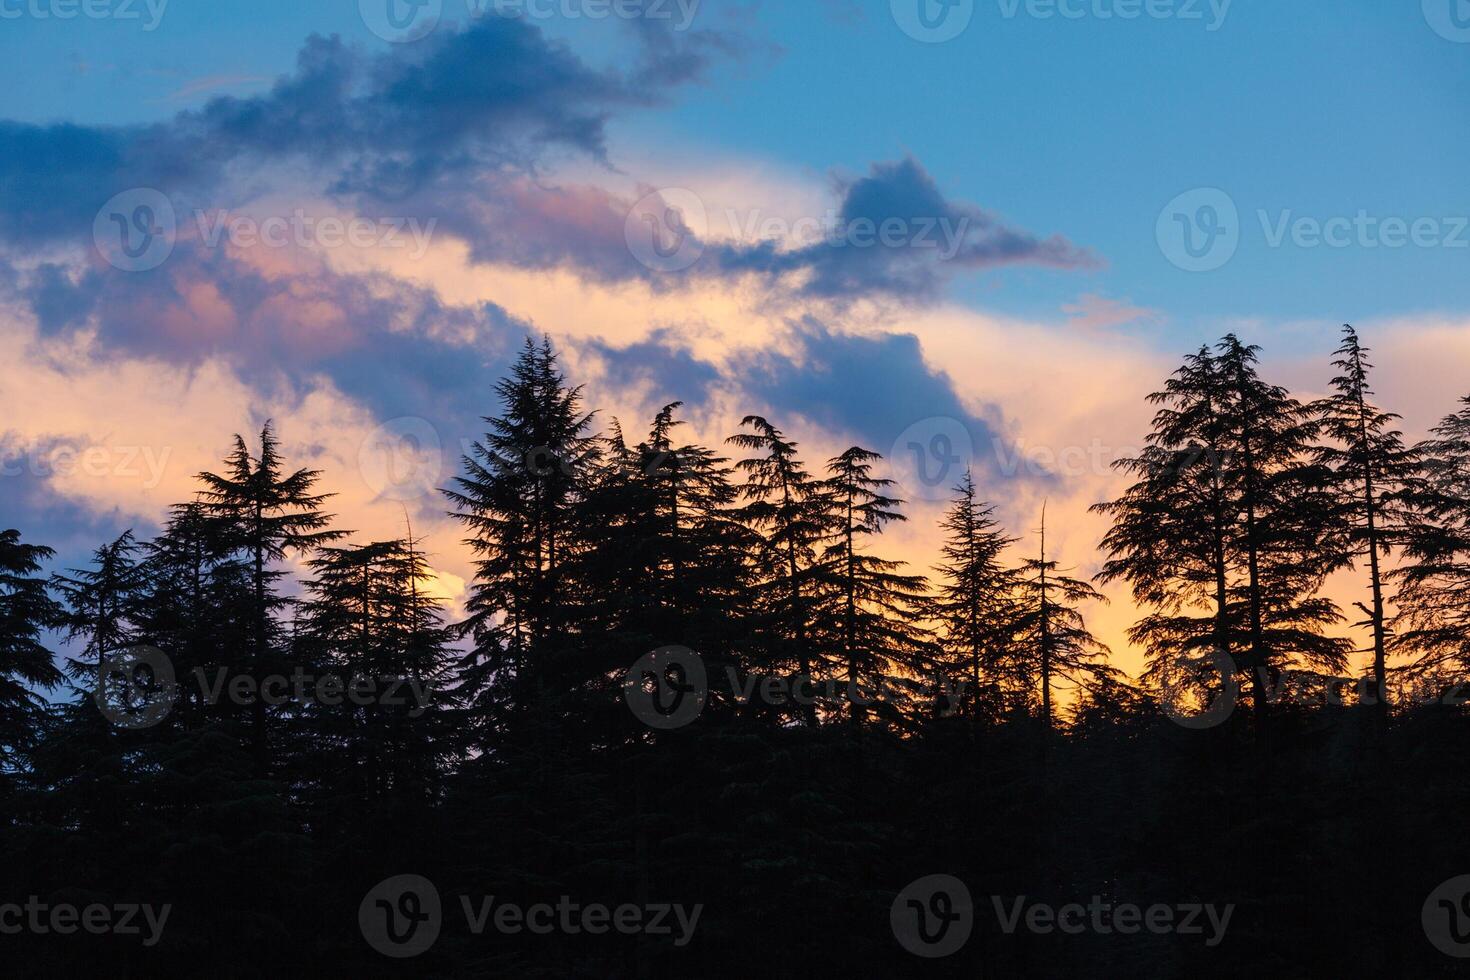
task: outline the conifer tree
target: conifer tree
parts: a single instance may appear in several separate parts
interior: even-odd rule
[[[563,650],[579,600],[570,570],[583,528],[580,511],[590,474],[598,467],[598,447],[589,432],[593,416],[582,411],[581,387],[568,387],[548,339],[537,346],[528,339],[511,372],[495,386],[500,414],[483,418],[489,429],[462,459],[463,473],[445,493],[453,508],[451,514],[467,531],[465,542],[476,556],[476,575],[466,605],[468,617],[459,627],[474,643],[460,665],[459,691],[475,709],[480,726],[501,727],[516,706],[524,709],[553,697],[565,669]]]
[[[332,495],[312,492],[322,475],[318,470],[302,468],[287,474],[270,421],[261,430],[258,453],[253,457],[243,438],[236,434],[234,448],[225,461],[225,473],[202,472],[197,476],[204,485],[198,497],[204,514],[214,523],[216,535],[246,562],[251,592],[250,629],[250,661],[238,666],[260,683],[268,675],[286,673],[275,614],[291,602],[277,591],[274,584],[287,573],[277,566],[290,554],[308,554],[348,533],[330,528],[332,517],[320,509]],[[260,773],[269,769],[270,755],[266,705],[262,699],[254,698],[251,709],[253,757]]]
[[[1366,559],[1371,605],[1356,603],[1366,616],[1372,639],[1372,701],[1381,718],[1388,713],[1387,658],[1389,644],[1385,562],[1406,537],[1409,514],[1403,497],[1416,483],[1419,472],[1417,449],[1406,447],[1401,432],[1394,428],[1399,416],[1380,410],[1371,403],[1368,354],[1351,325],[1343,325],[1343,340],[1333,363],[1340,373],[1331,381],[1336,393],[1316,405],[1328,442],[1317,448],[1317,458],[1334,476],[1332,505],[1351,561]]]
[[[971,472],[967,470],[940,525],[947,535],[941,547],[942,562],[935,567],[938,576],[928,614],[938,624],[944,661],[968,680],[970,691],[965,703],[973,713],[979,714],[983,692],[988,692],[993,702],[1015,683],[1012,646],[1018,576],[1002,562],[1002,554],[1016,539],[1007,535],[995,520],[993,507],[979,500]]]
[[[1055,560],[1047,557],[1045,506],[1043,510],[1037,555],[1024,561],[1017,592],[1018,609],[1014,624],[1018,642],[1016,666],[1039,700],[1044,730],[1053,730],[1053,679],[1062,678],[1084,687],[1095,685],[1115,671],[1105,663],[1109,648],[1091,634],[1080,606],[1087,602],[1105,602],[1106,598],[1084,581],[1066,575]]]
[[[872,475],[873,464],[882,458],[878,453],[854,446],[828,461],[824,492],[830,528],[820,562],[822,604],[819,621],[829,658],[842,673],[853,701],[847,718],[860,725],[867,713],[863,700],[871,697],[875,685],[882,679],[926,669],[932,665],[932,639],[920,623],[927,587],[924,576],[902,573],[904,563],[875,555],[865,549],[889,524],[907,518],[897,509],[904,501],[887,495],[894,481]]]
[[[1413,659],[1414,672],[1431,677],[1450,668],[1459,672],[1470,667],[1470,395],[1458,412],[1447,417],[1432,431],[1433,438],[1418,446],[1423,473],[1407,498],[1414,508],[1404,551],[1406,559],[1393,574],[1400,585],[1399,610],[1394,622],[1396,649]]]
[[[32,744],[46,716],[46,701],[39,692],[62,684],[63,677],[41,639],[45,631],[61,623],[65,612],[48,592],[46,580],[37,575],[43,563],[54,556],[52,549],[22,542],[18,529],[0,530],[0,771],[13,767],[16,753]]]

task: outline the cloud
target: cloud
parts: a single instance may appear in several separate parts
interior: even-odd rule
[[[1145,307],[1137,306],[1126,300],[1121,301],[1091,293],[1082,294],[1074,303],[1062,305],[1062,311],[1069,316],[1068,325],[1086,330],[1101,330],[1136,323],[1155,323],[1163,316],[1159,311]]]

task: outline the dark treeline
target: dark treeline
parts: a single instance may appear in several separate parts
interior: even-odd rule
[[[1347,327],[1327,399],[1303,401],[1263,378],[1256,350],[1231,336],[1193,353],[1151,398],[1158,411],[1141,455],[1117,463],[1131,486],[1096,509],[1112,520],[1096,582],[1056,562],[1043,531],[1003,529],[975,473],[963,475],[943,518],[944,549],[928,571],[885,557],[884,529],[905,518],[904,503],[867,448],[813,461],[773,420],[749,415],[720,447],[688,443],[674,402],[637,434],[599,422],[546,343],[527,343],[445,497],[477,561],[464,622],[451,622],[428,581],[433,549],[406,525],[397,540],[360,541],[331,516],[330,474],[291,468],[269,428],[235,446],[151,541],[126,533],[98,548],[87,566],[44,576],[52,552],[11,529],[0,545],[0,901],[172,903],[167,929],[154,947],[125,936],[0,935],[6,965],[35,976],[906,976],[1329,976],[1449,975],[1458,964],[1426,941],[1420,909],[1438,882],[1469,871],[1470,727],[1458,688],[1470,669],[1470,400],[1416,445],[1374,401],[1367,352]],[[458,910],[461,894],[519,902],[700,903],[705,909],[687,946],[660,936],[471,934]],[[1235,904],[1227,936],[1211,948],[1198,936],[1002,933],[989,896],[1038,900]],[[889,903],[910,880],[938,872],[961,878],[975,897],[975,933],[961,952],[933,962],[905,953],[889,928]],[[442,935],[421,957],[397,962],[371,949],[358,928],[359,902],[384,877],[410,873],[433,880],[446,905]],[[651,728],[626,703],[624,673],[649,652],[673,644],[698,652],[711,682],[701,713],[683,727]],[[92,695],[143,646],[164,652],[178,684],[164,716],[123,724]],[[422,700],[221,696],[239,681],[330,676],[396,679]],[[1141,610],[1129,637],[1148,657],[1140,679],[1116,670],[1085,618],[1107,582],[1126,585]],[[724,678],[805,676],[833,696],[739,699]],[[1352,568],[1363,587],[1343,608],[1325,593],[1327,577]],[[1206,709],[1231,695],[1237,708],[1206,725]]]

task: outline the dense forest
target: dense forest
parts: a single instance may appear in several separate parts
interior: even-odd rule
[[[477,561],[462,619],[451,618],[430,587],[431,540],[360,541],[331,515],[330,473],[292,468],[270,426],[234,445],[151,540],[124,532],[79,569],[54,569],[50,550],[18,529],[0,535],[0,902],[171,906],[159,935],[3,933],[0,947],[15,976],[1000,976],[1434,976],[1462,969],[1429,935],[1470,929],[1470,907],[1426,901],[1444,881],[1469,872],[1470,716],[1470,396],[1423,441],[1408,440],[1372,392],[1370,355],[1350,326],[1322,380],[1329,396],[1305,401],[1266,379],[1257,349],[1232,336],[1191,353],[1151,398],[1155,414],[1141,454],[1117,463],[1127,488],[1094,509],[1110,521],[1093,580],[1057,562],[1041,534],[1001,527],[979,471],[959,479],[943,519],[944,548],[927,570],[892,559],[883,534],[906,509],[875,452],[857,445],[826,461],[807,458],[775,419],[748,415],[721,446],[685,442],[677,401],[632,433],[595,414],[547,341],[527,342],[444,497]],[[1225,934],[1006,928],[997,908],[1025,902],[1233,906]],[[942,958],[913,954],[889,927],[906,885],[934,873],[963,881],[974,902],[969,941]],[[476,908],[495,903],[700,908],[673,930],[474,928]],[[411,959],[371,935],[378,883],[402,874],[432,881],[444,914]],[[1141,677],[1121,672],[1087,621],[1109,584],[1126,585],[1141,612],[1128,638],[1147,658]],[[388,932],[429,915],[419,898],[383,901]],[[1339,604],[1325,584],[1350,569],[1361,592]]]

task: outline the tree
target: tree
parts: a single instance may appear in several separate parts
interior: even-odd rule
[[[1090,633],[1080,606],[1084,602],[1107,600],[1087,583],[1063,574],[1057,562],[1047,557],[1045,507],[1043,507],[1037,556],[1024,561],[1018,588],[1018,613],[1014,624],[1020,641],[1017,652],[1017,671],[1039,696],[1044,730],[1053,730],[1053,677],[1061,677],[1081,686],[1087,686],[1114,672],[1104,661],[1110,650]]]
[[[199,495],[202,512],[214,522],[216,532],[231,551],[243,555],[248,562],[252,600],[250,631],[250,661],[246,671],[259,683],[272,673],[284,673],[274,613],[290,604],[290,600],[277,593],[273,584],[286,573],[276,566],[290,554],[308,554],[348,533],[329,528],[333,517],[320,509],[332,495],[312,492],[322,473],[305,468],[286,474],[277,439],[268,420],[261,430],[258,455],[252,456],[243,438],[236,434],[234,449],[225,461],[227,470],[222,476],[206,471],[197,475],[204,486]],[[258,697],[252,704],[252,750],[259,772],[270,767],[266,704]]]
[[[463,475],[444,491],[476,557],[476,573],[466,605],[468,617],[459,627],[474,643],[462,661],[459,674],[461,693],[476,709],[482,731],[505,724],[508,713],[551,697],[555,689],[554,675],[561,670],[555,650],[562,643],[578,600],[568,569],[581,532],[579,511],[590,475],[598,463],[596,442],[587,434],[593,417],[581,409],[581,388],[567,386],[548,339],[538,347],[528,339],[509,376],[495,386],[501,414],[484,417],[488,430],[462,459]]]
[[[1130,584],[1135,602],[1152,610],[1130,629],[1129,639],[1146,647],[1150,679],[1173,673],[1211,646],[1234,661],[1240,624],[1231,603],[1232,562],[1239,535],[1239,514],[1226,477],[1231,451],[1227,389],[1218,362],[1206,346],[1191,356],[1148,401],[1159,407],[1141,455],[1117,461],[1113,467],[1137,479],[1116,501],[1094,505],[1093,510],[1114,520],[1102,543],[1109,556],[1098,578],[1104,583],[1122,579]]]
[[[1375,709],[1381,719],[1388,714],[1387,666],[1388,638],[1384,563],[1406,538],[1410,517],[1405,497],[1420,473],[1418,449],[1405,446],[1402,433],[1394,427],[1400,416],[1382,411],[1371,403],[1368,354],[1351,325],[1343,325],[1344,338],[1333,363],[1340,373],[1331,381],[1336,393],[1313,406],[1321,419],[1324,433],[1332,442],[1316,447],[1317,460],[1329,469],[1333,478],[1332,500],[1350,561],[1367,558],[1371,606],[1356,603],[1365,614],[1372,638],[1372,692]]]
[[[54,551],[43,546],[24,544],[17,529],[0,530],[0,771],[14,766],[15,753],[31,744],[46,715],[46,701],[37,691],[60,686],[64,677],[54,665],[51,652],[41,642],[42,633],[62,622],[63,610],[48,592],[46,580],[37,576],[43,562],[53,557]]]
[[[897,509],[903,501],[886,495],[894,481],[872,476],[872,464],[883,457],[855,445],[829,461],[823,495],[827,505],[829,533],[819,567],[822,601],[818,620],[830,659],[844,670],[851,703],[848,718],[859,725],[868,714],[862,701],[880,680],[930,667],[931,638],[919,624],[927,586],[923,576],[901,573],[904,563],[865,552],[863,546],[889,524],[907,519]]]
[[[1003,552],[1017,540],[1005,534],[994,517],[994,507],[979,501],[972,474],[967,470],[940,525],[947,535],[941,549],[942,560],[935,568],[939,578],[929,605],[929,615],[938,625],[945,662],[970,676],[971,693],[965,704],[978,716],[983,688],[998,696],[1016,680],[1007,669],[1013,659],[1012,638],[1016,608],[1017,574],[1000,560]]]
[[[824,497],[824,486],[807,472],[797,454],[798,444],[786,438],[783,432],[761,416],[751,415],[742,420],[741,427],[752,431],[739,433],[726,440],[732,445],[756,454],[736,462],[735,469],[745,476],[735,517],[757,533],[760,544],[756,557],[755,601],[763,615],[765,632],[769,638],[767,662],[774,666],[785,665],[798,669],[802,676],[814,677],[815,662],[811,645],[812,612],[820,541],[829,533],[831,523]],[[818,723],[814,706],[804,712],[809,726]]]
[[[1405,560],[1393,574],[1400,585],[1399,610],[1394,622],[1397,650],[1414,658],[1412,666],[1418,674],[1431,676],[1448,667],[1462,670],[1470,666],[1470,396],[1465,397],[1462,410],[1447,417],[1432,431],[1433,438],[1418,446],[1423,473],[1407,498],[1414,511],[1404,548]]]
[[[132,644],[140,614],[145,582],[143,571],[136,556],[140,547],[129,529],[110,543],[93,551],[93,568],[70,570],[71,576],[53,576],[52,587],[63,596],[68,608],[65,620],[69,638],[85,638],[83,654],[88,660],[71,659],[69,669],[74,678],[83,682],[84,689],[100,691],[107,656]]]

